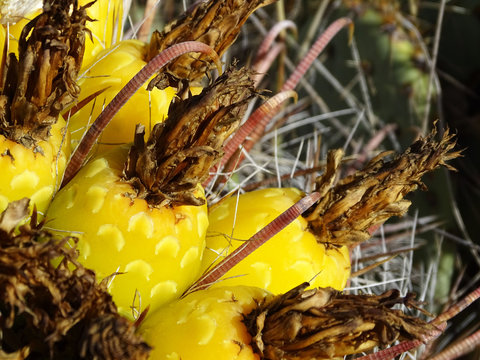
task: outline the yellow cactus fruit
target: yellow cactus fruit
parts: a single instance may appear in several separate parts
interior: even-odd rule
[[[271,298],[270,294],[264,290],[254,287],[238,286],[236,287],[224,287],[195,292],[180,300],[172,303],[154,313],[148,314],[145,320],[141,325],[139,331],[145,341],[153,347],[150,357],[151,360],[167,359],[172,360],[194,360],[212,359],[221,360],[252,360],[257,358],[250,344],[252,337],[248,332],[246,325],[242,323],[243,315],[251,312],[257,303],[263,302],[265,298]]]
[[[217,285],[243,285],[258,286],[274,293],[284,292],[305,281],[311,281],[312,286],[331,287],[340,290],[344,288],[350,273],[350,260],[348,247],[331,247],[318,241],[314,234],[308,228],[308,221],[301,216],[285,228],[229,271]],[[209,212],[209,226],[204,257],[202,263],[203,270],[222,259],[305,195],[295,188],[269,188],[250,192],[228,198]]]
[[[134,40],[122,41],[94,55],[94,60],[88,61],[88,40],[84,64],[85,73],[80,82],[81,89],[80,102],[98,91],[106,89],[94,102],[88,104],[71,117],[70,124],[72,135],[72,147],[76,147],[89,126],[96,118],[102,109],[118,92],[145,64],[162,51],[180,42],[197,40],[210,46],[221,56],[238,35],[241,26],[253,11],[274,1],[272,0],[255,0],[248,3],[236,2],[223,2],[220,7],[211,2],[200,2],[192,7],[186,15],[167,24],[163,32],[155,31],[150,42],[146,44]],[[156,123],[162,122],[166,117],[169,105],[177,90],[181,98],[188,96],[186,92],[190,91],[195,95],[200,93],[199,83],[210,67],[208,56],[197,53],[190,53],[180,57],[167,65],[168,69],[160,73],[149,86],[150,93],[146,91],[147,86],[142,87],[128,104],[121,109],[99,138],[97,152],[103,152],[115,145],[132,142],[133,127],[138,123],[144,124],[147,135]],[[93,18],[105,19],[115,9],[120,1],[100,0],[88,10],[100,8],[97,15],[89,14]],[[93,32],[98,23],[109,29],[110,23],[106,25],[102,20],[88,25]],[[106,3],[110,3],[110,13],[106,13]],[[186,86],[186,82],[191,82],[193,86]],[[108,31],[106,37],[110,36]]]
[[[55,236],[43,227],[36,216],[31,216],[27,222],[29,198],[10,203],[6,210],[0,214],[0,307],[2,311],[0,346],[0,359],[7,359],[127,359],[146,360],[150,348],[135,331],[136,329],[129,320],[121,316],[106,289],[106,283],[95,284],[95,274],[77,261],[78,253],[77,248],[64,246],[69,239]]]
[[[144,43],[136,40],[129,40],[118,43],[114,48],[102,51],[98,54],[96,61],[79,81],[81,92],[79,96],[79,102],[93,94],[104,89],[107,89],[98,96],[70,117],[69,126],[72,136],[72,148],[76,147],[89,126],[98,116],[102,110],[136,73],[142,69],[147,63],[143,60]],[[175,90],[169,87],[163,90],[155,88],[147,92],[146,85],[137,91],[127,103],[119,111],[102,133],[97,151],[103,152],[119,144],[132,142],[135,126],[139,123],[145,126],[147,135],[148,136],[152,127],[157,123],[162,122],[167,116],[169,105],[175,94]]]
[[[309,283],[298,286],[283,295],[273,296],[260,288],[239,286],[223,287],[197,291],[147,316],[138,331],[152,348],[150,360],[247,360],[264,359],[277,360],[330,359],[371,350],[376,346],[385,347],[399,339],[418,339],[435,329],[433,325],[392,308],[395,303],[415,307],[412,297],[402,297],[394,290],[381,295],[353,295],[343,294],[330,288],[320,288],[305,290]]]
[[[422,176],[442,165],[452,169],[446,162],[458,156],[459,152],[451,152],[455,145],[452,134],[446,131],[438,143],[434,139],[436,132],[435,128],[427,137],[419,139],[403,153],[386,160],[387,153],[380,154],[362,169],[345,178],[338,180],[340,166],[343,155],[341,150],[329,151],[325,172],[316,179],[315,187],[321,199],[299,218],[225,274],[220,283],[227,285],[234,284],[261,285],[273,292],[282,292],[281,286],[289,286],[288,282],[308,280],[312,279],[312,284],[342,288],[350,272],[347,248],[369,239],[371,228],[384,222],[390,217],[403,215],[411,203],[403,198],[407,193],[416,189]],[[294,189],[264,189],[227,199],[211,210],[209,233],[207,237],[207,247],[203,262],[204,270],[215,261],[219,261],[262,228],[301,197],[301,193]]]
[[[4,210],[8,202],[29,196],[39,212],[44,213],[61,181],[67,160],[70,155],[69,136],[64,119],[59,114],[76,99],[79,90],[75,82],[81,61],[86,17],[82,8],[69,8],[68,4],[57,4],[53,2],[45,6],[49,9],[26,25],[29,29],[21,34],[18,60],[14,53],[10,53],[3,69],[4,76],[0,85],[0,93],[2,100],[0,107],[0,116],[2,120],[0,127],[0,143],[2,176],[0,180],[0,209]]]
[[[199,275],[208,224],[206,201],[200,184],[208,175],[212,162],[217,160],[224,139],[229,136],[237,125],[252,94],[253,87],[248,71],[242,69],[229,71],[220,77],[200,94],[173,104],[166,123],[155,126],[147,143],[142,132],[137,131],[133,147],[118,147],[91,160],[78,173],[56,196],[48,211],[49,226],[55,229],[72,232],[79,237],[80,260],[86,266],[96,271],[100,279],[119,273],[110,279],[109,289],[121,313],[128,316],[136,296],[136,307],[155,309],[181,295]]]
[[[99,280],[117,273],[110,282],[109,289],[121,313],[126,316],[131,316],[136,291],[143,307],[149,304],[162,304],[179,296],[195,279],[198,275],[208,221],[206,205],[196,206],[171,206],[151,207],[145,199],[136,198],[130,184],[120,181],[124,163],[127,157],[128,147],[119,147],[88,163],[67,186],[58,193],[48,211],[49,227],[56,229],[69,230],[78,238],[79,260],[87,267],[95,270]],[[201,187],[197,187],[192,194],[200,198],[204,196]]]
[[[123,7],[124,0],[97,0],[87,8],[87,15],[94,20],[88,23],[87,27],[91,32],[91,37],[87,36],[85,43],[85,51],[82,69],[88,67],[94,60],[98,53],[115,45],[121,39],[123,27],[122,26],[124,10]],[[81,7],[93,2],[90,0],[79,0]]]
[[[69,140],[65,122],[61,116],[57,121],[51,128],[49,141],[41,141],[36,144],[39,151],[35,151],[5,137],[0,134],[0,166],[2,173],[0,180],[0,211],[5,210],[9,202],[25,197],[29,197],[40,213],[44,213],[60,184],[70,153]]]

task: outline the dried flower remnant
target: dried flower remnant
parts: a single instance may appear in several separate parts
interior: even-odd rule
[[[51,219],[50,226],[65,231],[80,232],[78,246],[82,263],[95,271],[102,279],[115,272],[123,272],[112,280],[109,289],[120,312],[126,316],[134,316],[150,304],[151,311],[175,299],[194,282],[199,275],[208,222],[208,211],[201,181],[207,177],[211,164],[220,156],[223,139],[231,133],[239,122],[248,101],[255,94],[247,69],[235,70],[231,69],[200,94],[174,104],[166,122],[155,126],[148,141],[144,141],[141,129],[137,129],[137,135],[133,146],[121,146],[95,157],[80,169],[79,173],[58,192],[48,210],[47,217]]]
[[[148,47],[146,57],[147,61],[163,50],[176,43],[193,40],[202,42],[210,46],[221,56],[237,37],[243,24],[255,10],[274,2],[276,0],[253,0],[249,1],[239,0],[213,0],[204,2],[199,2],[180,18],[168,24],[162,32],[154,32]],[[211,68],[210,64],[205,61],[205,56],[188,54],[172,62],[148,86],[156,86],[161,89],[170,85],[178,88],[183,80],[190,82],[201,79]]]
[[[364,352],[378,346],[384,347],[402,339],[420,339],[427,334],[440,332],[433,326],[418,318],[407,315],[400,310],[393,309],[393,305],[402,304],[410,308],[419,309],[411,294],[401,297],[397,290],[391,290],[379,295],[348,295],[329,288],[320,288],[305,290],[309,285],[305,283],[288,292],[260,305],[245,317],[244,321],[252,336],[252,347],[260,354],[262,359],[276,360],[311,359],[326,359]]]
[[[76,83],[76,78],[82,62],[85,38],[85,24],[87,20],[85,7],[78,7],[70,0],[61,1],[47,1],[44,6],[44,11],[24,27],[19,42],[19,61],[13,53],[8,56],[1,79],[0,90],[1,105],[0,110],[0,130],[5,136],[29,148],[34,147],[37,141],[48,139],[51,126],[56,123],[60,113],[76,99],[80,90]]]
[[[2,335],[0,342],[0,357],[23,359],[28,355],[28,359],[90,359],[94,358],[111,359],[127,358],[132,359],[147,359],[149,347],[135,332],[134,325],[117,314],[116,307],[107,291],[105,282],[97,284],[94,272],[85,268],[78,262],[76,249],[65,246],[68,238],[60,239],[56,238],[37,223],[35,211],[30,222],[17,228],[19,222],[28,215],[28,198],[10,204],[0,217],[0,298],[0,331]],[[57,267],[53,264],[60,261]]]
[[[0,69],[0,153],[7,155],[0,157],[0,166],[2,173],[0,180],[0,211],[4,210],[9,202],[27,197],[36,205],[39,212],[44,213],[58,186],[70,154],[69,137],[65,121],[59,114],[75,100],[79,92],[76,80],[83,56],[87,16],[84,7],[79,7],[75,0],[45,1],[43,12],[25,25],[18,42],[19,52],[18,60],[14,53],[2,58]]]
[[[370,161],[365,168],[335,183],[338,175],[338,168],[343,154],[340,150],[330,151],[325,174],[319,177],[316,182],[316,190],[325,196],[307,217],[313,231],[318,237],[320,241],[337,245],[350,245],[367,240],[371,236],[368,229],[383,222],[393,216],[402,216],[407,210],[411,203],[403,197],[408,193],[420,187],[425,190],[425,185],[420,181],[423,175],[441,166],[445,166],[448,170],[456,170],[446,162],[461,155],[461,151],[452,151],[456,144],[454,137],[447,129],[438,142],[434,140],[436,133],[435,128],[429,135],[416,141],[403,153],[388,161],[383,160],[392,152],[381,153]]]
[[[164,123],[156,124],[146,145],[141,132],[137,134],[134,146],[131,149],[125,169],[125,178],[129,180],[137,191],[137,197],[144,198],[151,202],[159,204],[165,201],[172,204],[186,204],[199,205],[204,203],[204,199],[194,197],[191,190],[206,179],[209,170],[221,156],[223,143],[237,127],[249,101],[255,94],[250,72],[245,67],[237,70],[231,67],[211,85],[204,89],[201,94],[182,101],[172,102],[167,119]]]
[[[402,155],[398,155],[393,161],[383,163],[381,154],[365,169],[336,183],[343,154],[341,150],[331,151],[328,156],[326,169],[323,175],[318,178],[316,191],[320,199],[317,204],[308,210],[305,217],[299,218],[306,225],[297,225],[301,238],[293,229],[287,230],[263,248],[227,273],[224,280],[227,285],[235,284],[258,286],[275,293],[283,292],[308,278],[314,278],[312,287],[325,287],[330,286],[340,290],[344,287],[349,275],[350,265],[347,246],[369,238],[371,226],[383,222],[393,215],[402,215],[410,203],[402,198],[407,193],[414,190],[420,182],[421,176],[442,164],[459,154],[451,151],[455,144],[447,132],[439,143],[433,141],[435,130],[428,138],[420,140],[414,144]],[[207,249],[204,255],[204,269],[239,248],[251,245],[251,239],[246,241],[258,228],[266,225],[268,217],[272,217],[284,206],[279,199],[286,198],[287,191],[299,199],[303,194],[297,190],[272,188],[241,195],[237,198],[228,199],[210,212],[210,227],[211,235],[207,239]],[[272,208],[262,205],[266,201],[270,203],[275,202]],[[300,259],[298,268],[292,264],[296,264],[296,255]],[[282,253],[288,249],[291,253]],[[265,200],[266,194],[270,194]]]
[[[128,82],[107,105],[86,132],[71,158],[65,171],[65,175],[62,182],[62,188],[72,179],[82,166],[98,138],[106,127],[121,108],[150,77],[169,62],[181,55],[191,51],[206,53],[215,61],[216,66],[221,72],[221,65],[217,54],[209,46],[202,43],[193,41],[176,44],[163,51],[151,60],[133,77]]]
[[[381,295],[346,295],[329,288],[304,289],[310,285],[305,283],[284,294],[276,296],[258,287],[242,286],[228,286],[196,291],[147,315],[138,330],[153,347],[151,360],[179,359],[186,360],[216,359],[220,360],[245,359],[279,360],[326,359],[368,351],[377,346],[384,347],[397,340],[423,339],[440,333],[436,326],[408,315],[402,310],[394,309],[395,305],[404,305],[408,308],[418,309],[411,293],[403,297],[396,290],[388,291]]]

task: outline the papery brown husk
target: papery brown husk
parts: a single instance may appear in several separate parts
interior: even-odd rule
[[[148,61],[165,49],[175,44],[186,41],[199,41],[211,46],[220,57],[236,39],[245,21],[258,8],[272,3],[277,0],[214,0],[206,2],[199,2],[187,11],[182,17],[167,24],[162,32],[155,31],[152,35],[149,45],[147,46],[145,58]],[[192,82],[202,78],[209,70],[213,69],[211,62],[202,54],[191,53],[182,56],[165,66],[157,77],[150,83],[150,87],[156,86],[161,89],[167,86],[179,87],[181,81]]]
[[[46,0],[43,12],[31,21],[23,29],[18,44],[19,55],[18,60],[13,53],[8,55],[5,62],[1,67],[0,84],[0,133],[12,140],[22,144],[29,148],[35,148],[37,141],[48,140],[50,127],[57,121],[59,114],[77,98],[80,90],[76,83],[77,77],[83,58],[86,28],[85,23],[89,19],[86,14],[86,7],[79,7],[76,0]]]
[[[374,158],[361,170],[357,171],[352,175],[337,181],[339,173],[339,167],[343,154],[341,150],[329,151],[325,173],[316,180],[316,191],[320,192],[322,196],[321,201],[305,215],[313,232],[317,237],[318,241],[334,245],[351,245],[371,238],[369,231],[371,227],[382,223],[392,216],[403,216],[410,206],[410,201],[404,199],[404,195],[419,188],[425,189],[425,185],[420,181],[423,175],[441,166],[455,170],[446,162],[460,156],[460,152],[452,151],[456,144],[453,134],[446,130],[439,141],[435,141],[436,129],[433,129],[429,135],[421,138],[414,143],[402,154],[396,155],[390,160],[384,160],[393,152],[384,152]]]
[[[135,325],[118,314],[116,307],[106,289],[106,282],[97,283],[94,272],[83,267],[77,260],[77,248],[70,246],[76,242],[71,238],[58,239],[42,228],[42,223],[37,225],[35,211],[30,222],[15,229],[19,222],[28,215],[28,200],[24,199],[10,204],[0,218],[0,313],[0,359],[48,359],[147,359],[150,348],[135,332]]]
[[[347,295],[331,288],[321,288],[305,290],[310,284],[304,283],[285,294],[278,296],[264,304],[260,304],[250,314],[246,315],[244,321],[252,337],[252,346],[261,359],[278,360],[327,359],[368,351],[378,346],[383,348],[397,340],[422,339],[424,336],[440,332],[434,326],[419,318],[407,315],[403,311],[391,308],[395,305],[402,304],[408,307],[418,309],[418,305],[414,300],[414,294],[408,294],[402,298],[397,290],[391,290],[379,295]]]
[[[255,95],[251,72],[245,68],[235,69],[231,67],[212,84],[204,89],[201,94],[183,100],[178,98],[172,102],[166,121],[155,125],[147,142],[143,142],[143,132],[138,129],[134,144],[131,148],[124,172],[124,178],[131,183],[137,191],[137,197],[146,199],[151,205],[201,205],[205,200],[194,194],[197,185],[203,182],[207,177],[210,169],[221,157],[223,143],[236,129],[244,114],[248,101]]]

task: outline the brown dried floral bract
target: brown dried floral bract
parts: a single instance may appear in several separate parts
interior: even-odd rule
[[[1,68],[0,83],[0,133],[13,140],[29,148],[35,147],[37,141],[48,139],[50,127],[56,122],[60,113],[77,98],[80,90],[76,83],[77,76],[83,57],[87,16],[85,7],[78,7],[75,0],[66,0],[56,1],[50,0],[45,2],[43,12],[24,27],[19,40],[19,60],[13,53],[9,54]]]
[[[35,212],[30,223],[22,225],[16,230],[18,223],[28,215],[28,198],[10,204],[0,217],[0,314],[0,350],[0,357],[13,356],[17,359],[23,359],[28,355],[28,359],[148,359],[149,347],[135,332],[135,326],[117,313],[116,307],[106,289],[106,282],[97,283],[94,272],[83,267],[77,260],[77,248],[69,246],[72,242],[71,238],[58,239],[35,222]]]
[[[327,359],[370,350],[377,346],[385,347],[397,340],[421,339],[426,335],[439,332],[435,327],[418,318],[407,315],[400,310],[392,309],[393,305],[401,304],[417,309],[413,293],[401,298],[397,290],[391,290],[381,295],[347,295],[330,288],[321,288],[305,290],[310,284],[306,283],[264,304],[260,304],[256,309],[246,316],[244,321],[252,337],[252,347],[260,354],[262,359],[278,360]]]
[[[438,142],[434,140],[436,133],[435,128],[429,135],[416,141],[403,153],[388,161],[383,159],[392,152],[384,152],[372,159],[365,168],[341,180],[335,185],[338,174],[338,168],[343,155],[341,150],[331,151],[328,156],[326,172],[317,179],[316,190],[322,194],[322,198],[317,206],[311,210],[307,217],[310,226],[320,242],[338,245],[352,245],[370,238],[369,228],[382,223],[392,216],[401,216],[406,213],[411,202],[404,199],[405,195],[418,187],[425,188],[420,178],[426,173],[434,170],[440,166],[444,166],[451,170],[456,170],[445,162],[460,156],[460,152],[451,151],[455,146],[454,135],[447,130]]]
[[[267,5],[277,0],[253,0],[249,1],[239,0],[216,0],[205,2],[199,2],[180,18],[166,25],[162,32],[155,31],[146,50],[146,62],[165,49],[176,43],[193,40],[202,42],[211,46],[220,57],[237,37],[243,24],[254,11],[260,7]],[[211,63],[205,59],[205,55],[193,54],[187,54],[173,61],[163,69],[160,75],[150,83],[151,87],[156,86],[163,88],[169,85],[179,88],[179,80],[185,80],[189,82],[202,78],[212,67]]]
[[[200,205],[204,203],[203,199],[195,197],[193,190],[208,177],[209,170],[222,155],[221,149],[226,138],[237,128],[246,108],[247,103],[255,94],[250,71],[245,68],[236,70],[232,67],[198,95],[184,100],[177,99],[171,104],[167,120],[163,123],[155,125],[146,144],[143,139],[143,132],[138,128],[134,144],[131,148],[124,172],[126,178],[137,191],[137,197],[143,198],[153,205],[168,204],[177,205],[181,204]]]

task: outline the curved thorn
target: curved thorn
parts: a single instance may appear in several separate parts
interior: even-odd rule
[[[218,280],[230,270],[234,266],[267,241],[283,229],[320,199],[320,194],[315,192],[305,196],[293,205],[262,229],[255,234],[236,249],[220,262],[198,279],[190,288],[186,290],[182,296],[185,296],[195,291],[207,288]]]
[[[269,99],[253,112],[246,122],[241,126],[239,128],[233,137],[228,141],[224,147],[224,155],[218,164],[212,168],[212,172],[215,172],[223,167],[230,159],[241,144],[244,143],[248,136],[250,135],[256,139],[260,137],[269,121],[275,114],[275,110],[285,101],[290,98],[294,98],[297,102],[297,96],[296,92],[292,90],[288,90],[279,93]],[[211,180],[213,176],[210,176],[204,184],[207,185]]]
[[[247,139],[247,136],[256,136],[261,134],[271,118],[275,115],[275,110],[285,101],[290,98],[294,98],[295,102],[299,99],[296,92],[292,90],[283,91],[275,95],[260,106],[238,130],[235,135],[225,146],[224,151],[224,156],[222,160],[228,161],[229,159],[243,142]]]
[[[289,20],[284,20],[277,23],[271,28],[267,34],[259,47],[254,64],[257,64],[269,51],[271,48],[273,43],[279,34],[286,29],[292,29],[297,37],[297,26],[293,21]]]
[[[444,323],[438,327],[438,331],[435,331],[425,335],[422,340],[411,340],[402,342],[399,344],[383,350],[370,354],[355,359],[357,360],[390,360],[400,355],[425,343],[433,340],[440,335],[442,331],[446,328],[446,323]]]
[[[345,17],[338,19],[334,22],[321,34],[305,57],[300,63],[282,87],[280,92],[293,90],[315,59],[336,34],[344,27],[352,24],[352,19]],[[252,137],[253,138],[244,144],[244,150],[248,152],[263,133],[264,128],[257,127],[255,131],[259,133],[256,138]],[[221,165],[226,163],[227,158],[224,156],[222,163],[213,169],[214,173]],[[212,176],[207,179],[208,180],[204,183],[207,184],[212,180]],[[240,164],[243,159],[242,156],[236,164]],[[273,115],[264,121],[269,121]],[[262,118],[259,122],[263,123]]]
[[[432,322],[435,324],[442,323],[452,318],[457,315],[469,306],[475,301],[480,298],[480,287],[479,287],[467,295],[461,300],[455,304],[451,306],[445,311],[436,317]]]
[[[152,59],[126,84],[105,108],[89,129],[76,149],[70,160],[65,172],[61,187],[65,186],[79,170],[98,137],[113,117],[119,110],[140,87],[154,74],[171,61],[184,54],[191,52],[198,52],[205,53],[213,59],[220,74],[221,72],[221,65],[219,57],[211,47],[203,43],[195,41],[189,41],[176,44],[166,49]]]
[[[367,355],[356,359],[357,360],[388,360],[403,353],[419,346],[436,338],[439,334],[432,333],[434,334],[426,334],[422,340],[405,341],[399,344],[372,354]],[[440,330],[444,330],[446,326],[446,321],[451,319],[470,305],[475,301],[480,298],[480,287],[479,287],[466,296],[461,300],[439,315],[434,319],[430,323],[436,326]],[[470,341],[479,341],[480,339],[473,339]],[[451,359],[449,358],[438,358],[441,359]]]
[[[276,111],[281,104],[280,102],[277,104],[273,103],[271,108],[267,108],[265,111],[261,112],[257,115],[258,119],[254,119],[259,123],[253,127],[249,137],[244,144],[244,148],[248,153],[263,134],[266,127],[268,123],[276,114],[275,109]],[[296,103],[298,99],[297,93],[292,90],[285,90],[276,95],[284,94],[288,95],[294,98]],[[256,114],[254,113],[252,116]]]
[[[257,87],[274,61],[285,48],[284,43],[279,43],[273,45],[271,49],[259,61],[254,63],[252,67],[254,71],[254,75],[251,77],[254,81],[254,86]]]
[[[480,343],[480,330],[477,330],[476,332],[461,341],[450,346],[445,349],[438,354],[428,359],[431,360],[451,360],[456,359],[459,357],[467,354],[474,350]]]
[[[72,116],[79,111],[94,99],[108,89],[111,86],[108,86],[95,92],[89,95],[80,101],[75,105],[71,108],[62,114],[62,116],[65,120],[68,116]]]
[[[313,62],[328,44],[332,39],[341,29],[347,25],[351,25],[353,21],[349,18],[345,17],[338,19],[334,22],[321,34],[307,54],[304,58],[299,64],[286,82],[283,86],[281,90],[290,90],[295,88],[300,80],[306,72],[310,67]]]

